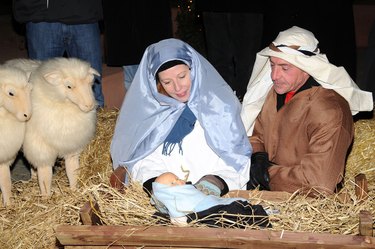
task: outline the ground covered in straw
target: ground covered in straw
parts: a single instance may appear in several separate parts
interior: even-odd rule
[[[77,191],[70,191],[62,162],[57,163],[53,180],[53,196],[47,199],[40,197],[36,179],[25,182],[18,182],[13,185],[13,205],[6,208],[0,206],[0,248],[54,248],[56,243],[53,229],[59,224],[81,225],[79,210],[87,201],[98,202],[100,209],[100,216],[106,225],[160,225],[160,219],[151,218],[155,210],[150,204],[148,198],[139,185],[134,184],[123,194],[116,191],[110,187],[108,179],[112,169],[110,160],[109,147],[118,112],[114,110],[104,110],[99,112],[96,137],[81,156],[80,187]],[[360,120],[355,123],[356,129],[353,147],[348,159],[344,188],[337,195],[315,199],[308,198],[295,194],[290,196],[289,200],[279,201],[267,201],[254,197],[250,200],[252,204],[260,204],[275,213],[269,216],[274,230],[325,232],[335,234],[358,234],[358,215],[361,210],[367,210],[375,217],[374,203],[375,195],[375,119],[370,120]],[[354,189],[355,185],[353,177],[359,173],[365,173],[369,184],[369,197],[364,201],[357,200]],[[342,193],[346,193],[347,201],[342,200]]]

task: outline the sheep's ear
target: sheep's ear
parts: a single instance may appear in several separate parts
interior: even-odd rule
[[[0,91],[5,92],[5,84],[0,84]],[[0,104],[2,101],[1,102],[2,98],[3,93],[0,93]]]
[[[0,84],[0,92],[1,90],[0,95],[0,108],[3,104],[4,100],[4,95],[7,94],[6,91],[7,84]]]
[[[28,71],[27,73],[26,71],[26,74],[28,82],[30,82],[30,78],[32,73],[32,71]]]
[[[30,92],[33,88],[33,85],[30,83],[26,85],[26,88],[30,90]]]
[[[53,85],[57,85],[61,83],[62,79],[61,75],[58,71],[54,71],[52,72],[47,73],[42,77],[44,77],[46,81]]]
[[[101,76],[100,75],[94,68],[90,68],[89,71],[89,73],[97,76]]]

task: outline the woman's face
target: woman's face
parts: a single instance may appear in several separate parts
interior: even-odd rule
[[[190,96],[191,86],[190,70],[188,66],[184,64],[179,64],[168,69],[160,72],[158,74],[159,81],[162,86],[167,94],[173,98],[181,102],[187,102]]]

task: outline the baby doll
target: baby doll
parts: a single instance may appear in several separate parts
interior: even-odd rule
[[[178,178],[175,174],[170,172],[166,172],[158,176],[155,180],[155,182],[157,182],[161,184],[166,184],[164,185],[172,186],[185,185],[186,183],[186,181]]]
[[[268,217],[262,206],[251,206],[246,199],[240,198],[225,198],[212,195],[207,195],[197,189],[192,185],[187,183],[183,180],[179,179],[176,175],[170,172],[166,172],[157,177],[152,186],[153,190],[152,202],[158,210],[162,213],[169,215],[172,224],[183,226],[192,221],[193,220],[201,219],[209,215],[222,213],[229,214],[232,220],[237,219],[236,215],[243,216],[240,221],[250,224],[256,223],[255,220],[261,217],[262,221],[260,225],[267,226],[269,221],[264,222],[264,217]],[[210,217],[210,223],[215,222]],[[254,218],[256,214],[258,218]],[[224,216],[221,214],[217,216]]]

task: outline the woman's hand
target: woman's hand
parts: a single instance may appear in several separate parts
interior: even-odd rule
[[[109,180],[112,187],[120,191],[120,192],[124,192],[126,187],[125,186],[125,182],[127,171],[126,167],[120,166],[116,168],[111,175]]]

